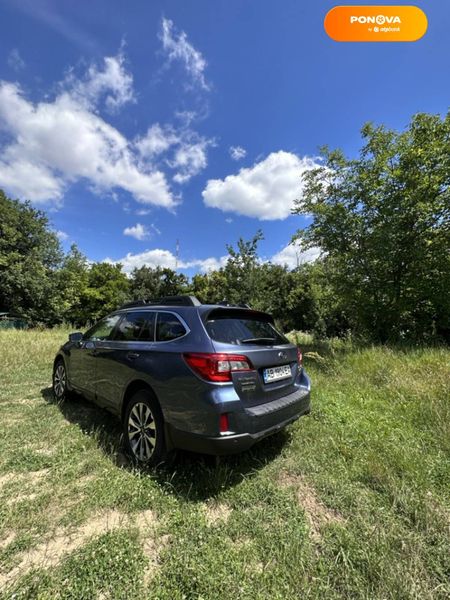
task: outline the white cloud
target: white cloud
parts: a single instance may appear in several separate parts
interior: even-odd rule
[[[171,168],[178,169],[173,179],[178,183],[184,183],[188,181],[194,176],[207,167],[207,147],[211,142],[201,137],[198,141],[190,143],[188,142],[182,142],[175,152],[174,157],[170,164]]]
[[[23,198],[34,200],[36,202],[46,201],[51,199],[57,203],[63,195],[64,181],[45,166],[36,164],[29,160],[20,158],[20,151],[15,147],[10,147],[5,150],[0,160],[0,185],[14,195]]]
[[[247,152],[243,147],[239,146],[230,146],[229,151],[230,155],[233,160],[238,161],[246,157]]]
[[[37,202],[61,200],[65,190],[72,183],[84,179],[93,190],[101,192],[113,192],[115,187],[127,191],[139,202],[172,209],[179,201],[172,193],[164,173],[149,163],[141,164],[132,142],[128,141],[121,133],[97,114],[96,104],[103,99],[107,108],[116,109],[126,102],[132,101],[131,77],[124,72],[123,59],[119,57],[106,58],[103,70],[92,67],[85,78],[77,81],[72,73],[63,83],[60,92],[53,100],[34,103],[26,99],[18,84],[0,81],[0,126],[8,135],[10,141],[0,149],[0,185],[6,188],[9,192]]]
[[[139,268],[143,266],[154,268],[158,266],[182,270],[193,268],[197,268],[202,272],[207,272],[218,269],[226,264],[228,257],[224,256],[220,258],[211,257],[204,259],[182,260],[178,259],[171,251],[162,249],[151,249],[138,254],[129,253],[124,257],[115,261],[107,257],[104,262],[119,263],[123,264],[123,269],[126,273],[130,273],[135,268]]]
[[[133,237],[136,239],[141,241],[149,237],[150,233],[147,227],[139,223],[134,226],[124,228],[123,234],[129,236]]]
[[[170,147],[179,142],[179,137],[171,126],[162,127],[158,122],[149,128],[145,136],[138,138],[135,144],[141,156],[149,158],[166,152]]]
[[[10,52],[7,59],[7,63],[13,70],[18,71],[22,70],[25,66],[25,63],[20,54],[17,48],[13,48]]]
[[[201,53],[193,47],[191,43],[188,41],[187,34],[183,31],[178,32],[175,27],[173,21],[163,18],[161,24],[160,37],[169,62],[178,61],[182,63],[192,80],[200,85],[203,89],[208,90],[209,86],[206,81],[204,73],[207,64]]]
[[[133,237],[138,240],[142,241],[151,237],[154,232],[160,236],[161,232],[153,223],[148,226],[138,223],[134,226],[124,228],[123,234],[129,236]]]
[[[133,86],[133,77],[125,68],[125,60],[121,51],[117,56],[111,57],[105,57],[103,60],[103,68],[99,69],[97,65],[91,65],[83,78],[78,79],[71,71],[63,83],[64,88],[69,90],[71,96],[87,108],[94,108],[98,105],[99,101],[103,99],[107,108],[112,112],[114,112],[128,102],[135,102]]]
[[[314,262],[321,254],[320,248],[314,247],[303,251],[296,243],[290,243],[272,257],[271,260],[274,264],[285,265],[289,268],[293,269],[306,262]]]
[[[69,236],[67,233],[61,230],[57,230],[59,231],[56,231],[56,235],[60,241],[64,241],[68,240]]]
[[[203,137],[189,127],[184,127],[177,129],[170,125],[161,125],[157,123],[150,127],[146,134],[136,140],[135,144],[143,160],[148,159],[155,161],[157,157],[167,166],[176,171],[173,177],[174,181],[180,184],[184,184],[207,167],[207,148],[214,145],[214,140]]]
[[[218,208],[226,212],[231,212],[264,220],[282,220],[289,216],[295,200],[301,197],[302,190],[301,175],[306,171],[318,166],[314,159],[309,157],[300,158],[294,154],[283,151],[277,151],[270,154],[263,160],[249,168],[243,168],[235,175],[229,175],[224,180],[217,179],[209,180],[202,194],[204,202],[206,206]]]
[[[225,266],[228,261],[229,257],[228,255],[218,258],[212,257],[199,261],[195,261],[196,264],[193,266],[198,266],[201,272],[206,273],[217,270]]]

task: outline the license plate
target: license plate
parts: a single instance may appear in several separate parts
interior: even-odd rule
[[[268,368],[263,371],[263,378],[265,383],[269,383],[283,379],[291,377],[291,368],[288,364],[283,366]]]

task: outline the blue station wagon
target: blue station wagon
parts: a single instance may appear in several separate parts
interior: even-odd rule
[[[216,455],[241,452],[310,411],[310,381],[302,365],[302,356],[299,349],[277,330],[270,315],[245,306],[228,304],[206,305],[191,296],[166,297],[157,303],[136,302],[126,305],[101,320],[85,333],[72,333],[56,355],[53,372],[53,390],[57,401],[63,400],[71,391],[75,391],[117,415],[123,424],[125,445],[133,458],[140,464],[158,465],[172,449],[183,449]]]

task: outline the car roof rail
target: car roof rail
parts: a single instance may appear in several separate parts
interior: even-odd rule
[[[200,306],[201,302],[194,296],[186,295],[175,295],[173,296],[167,296],[157,299],[145,300],[141,300],[131,301],[126,303],[120,307],[121,309],[152,305],[163,306]]]
[[[200,306],[201,302],[195,296],[191,295],[177,295],[173,296],[168,296],[161,298],[156,302],[161,305],[180,306]]]
[[[124,304],[120,307],[120,309],[129,308],[146,305],[148,303],[144,300],[137,300],[135,301],[131,301]]]
[[[217,303],[218,306],[230,307],[241,308],[245,308],[250,309],[251,307],[246,303],[231,303],[226,300],[224,300],[222,301]]]

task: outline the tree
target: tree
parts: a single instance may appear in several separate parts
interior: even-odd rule
[[[259,229],[252,239],[244,242],[243,238],[239,238],[236,251],[230,244],[226,246],[229,256],[227,263],[223,269],[223,273],[225,278],[224,298],[232,303],[247,303],[251,304],[254,298],[257,287],[258,269],[260,262],[257,251],[259,241],[263,240],[263,233]]]
[[[89,268],[87,286],[82,290],[79,301],[80,311],[79,318],[81,323],[93,322],[119,307],[129,298],[129,282],[125,274],[123,273],[121,264],[113,264],[102,262],[100,263],[95,263]]]
[[[321,149],[325,164],[304,174],[305,184],[303,198],[296,202],[294,213],[313,215],[313,223],[299,234],[308,246],[320,246],[325,254],[326,269],[335,293],[346,308],[350,323],[354,328],[382,341],[404,337],[421,337],[437,333],[450,338],[450,302],[448,292],[450,286],[450,113],[444,118],[420,113],[414,117],[406,131],[399,133],[381,126],[365,125],[362,130],[364,144],[357,159],[347,159],[341,150]]]
[[[48,220],[44,213],[35,209],[27,202],[23,203],[9,198],[0,189],[0,308],[17,314],[35,322],[53,323],[60,308],[60,297],[54,274],[61,265],[62,254],[59,242],[55,234],[49,228]]]
[[[192,277],[192,292],[202,303],[211,304],[217,303],[223,301],[226,297],[227,291],[227,282],[223,268],[203,274],[197,274]]]
[[[60,291],[62,302],[61,301],[60,321],[70,322],[78,326],[83,325],[90,319],[86,312],[86,307],[83,306],[83,302],[88,294],[89,278],[89,264],[87,259],[80,251],[74,243],[63,260],[61,268],[57,273],[58,285]]]
[[[188,279],[184,274],[180,274],[169,268],[141,266],[143,267],[133,269],[130,280],[130,291],[133,299],[140,300],[157,299],[161,297],[186,293],[188,286]]]

